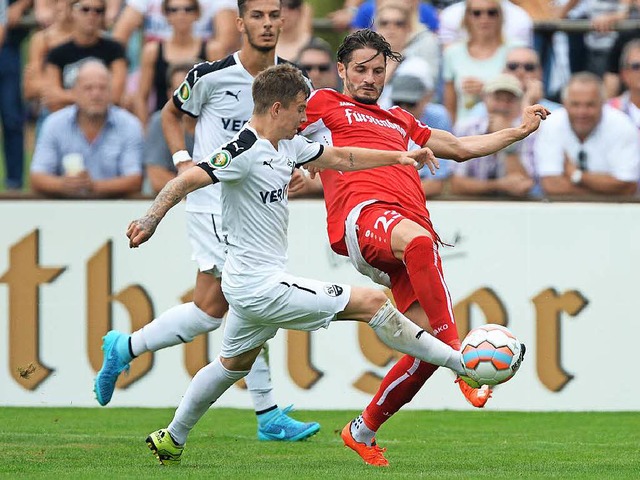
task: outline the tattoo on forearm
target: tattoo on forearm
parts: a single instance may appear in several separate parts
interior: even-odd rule
[[[156,217],[158,222],[161,220],[168,211],[171,208],[181,201],[187,193],[186,184],[181,176],[176,178],[167,183],[157,196],[147,213],[146,217]]]
[[[355,162],[354,163],[355,158],[353,153],[351,151],[349,154],[349,166],[352,168],[354,168]]]

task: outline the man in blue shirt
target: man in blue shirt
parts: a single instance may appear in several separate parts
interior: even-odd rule
[[[97,60],[89,60],[80,67],[74,89],[76,103],[51,114],[45,121],[37,142],[31,166],[31,185],[34,191],[49,196],[77,198],[96,197],[121,197],[140,191],[142,180],[142,163],[143,135],[142,126],[135,116],[110,103],[111,87],[110,73],[106,66]]]

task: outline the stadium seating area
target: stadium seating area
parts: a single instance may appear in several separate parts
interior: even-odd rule
[[[438,176],[421,175],[427,198],[476,198],[636,200],[640,170],[640,148],[635,143],[622,151],[606,142],[622,143],[603,119],[616,109],[616,125],[640,127],[640,2],[636,0],[470,0],[410,1],[336,0],[332,2],[282,0],[284,25],[276,53],[303,66],[316,87],[341,88],[334,59],[335,47],[347,32],[363,27],[377,29],[404,58],[400,65],[389,64],[386,89],[379,102],[384,106],[400,105],[431,126],[463,135],[486,133],[518,123],[524,108],[537,102],[556,112],[553,128],[568,131],[566,141],[556,149],[557,165],[550,166],[551,150],[542,144],[549,135],[545,128],[508,150],[462,166],[444,159]],[[162,142],[158,113],[190,65],[202,60],[214,61],[239,48],[240,37],[234,26],[238,2],[231,0],[0,0],[0,122],[3,128],[0,137],[0,195],[7,197],[35,196],[91,198],[107,196],[92,183],[101,180],[86,164],[92,157],[85,152],[68,151],[53,158],[47,138],[60,110],[79,107],[75,75],[86,58],[99,59],[110,69],[110,108],[121,107],[129,120],[139,124],[136,153],[127,157],[127,171],[145,178],[107,195],[113,197],[152,195],[175,173],[167,152],[150,147]],[[74,193],[42,187],[42,174],[62,177],[84,175]],[[580,103],[596,104],[590,119],[580,120]],[[311,185],[301,196],[322,196],[320,185]],[[516,99],[510,109],[500,105],[501,97]],[[515,83],[505,86],[505,75],[515,77]],[[611,154],[611,160],[593,160]],[[123,175],[118,167],[110,175]],[[55,160],[58,166],[42,166]],[[168,76],[177,67],[179,75]],[[571,93],[574,89],[591,91]]]

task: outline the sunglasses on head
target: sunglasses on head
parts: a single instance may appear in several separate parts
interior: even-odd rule
[[[78,3],[74,5],[78,10],[85,14],[92,12],[96,14],[101,15],[105,13],[105,7],[91,7],[86,5],[82,5]]]
[[[313,70],[317,70],[321,73],[325,73],[329,71],[332,65],[328,64],[303,64],[299,66],[308,72]]]
[[[394,26],[398,28],[402,28],[406,26],[408,22],[401,20],[380,20],[377,22],[380,27],[383,27]]]
[[[473,17],[479,18],[480,17],[484,14],[491,18],[495,18],[499,16],[500,14],[500,10],[496,8],[491,8],[493,9],[488,9],[484,10],[480,9],[475,9],[469,10],[469,11]]]
[[[525,70],[527,72],[531,72],[535,71],[538,67],[539,66],[535,63],[531,62],[508,62],[506,65],[507,69],[511,71],[516,71],[521,68]]]
[[[635,71],[639,71],[640,69],[640,62],[632,62],[626,64],[625,67],[627,69]]]
[[[167,13],[170,14],[177,13],[181,11],[185,13],[192,13],[197,11],[197,7],[193,5],[189,6],[175,6],[177,7],[167,6],[166,9]]]

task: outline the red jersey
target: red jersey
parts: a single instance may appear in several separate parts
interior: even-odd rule
[[[318,142],[339,147],[351,146],[385,150],[408,150],[410,140],[422,147],[431,136],[431,130],[406,111],[396,107],[386,111],[377,105],[364,104],[331,89],[320,89],[312,93],[307,106],[307,122],[302,125],[302,134]],[[333,249],[338,253],[347,255],[346,247],[343,241],[346,217],[353,208],[362,202],[374,199],[382,202],[399,205],[423,217],[428,217],[425,197],[417,169],[410,166],[396,165],[353,172],[326,170],[321,174],[327,211],[328,235]]]

